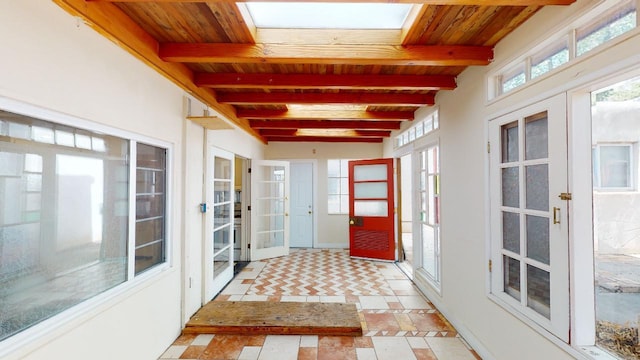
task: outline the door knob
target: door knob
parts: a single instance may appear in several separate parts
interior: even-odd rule
[[[312,211],[308,211],[308,214],[312,214]]]
[[[349,222],[350,225],[354,225],[355,223],[355,222],[352,218]]]

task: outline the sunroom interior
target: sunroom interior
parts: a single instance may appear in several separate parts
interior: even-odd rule
[[[464,0],[299,2],[174,0],[26,0],[0,3],[0,197],[0,357],[9,359],[94,358],[157,359],[180,333],[187,320],[234,277],[234,264],[285,255],[289,248],[350,249],[350,163],[392,158],[395,199],[389,214],[394,223],[394,261],[483,359],[630,359],[640,355],[638,331],[640,308],[640,165],[640,32],[636,24],[638,0]],[[276,209],[291,219],[258,216],[264,209]]]

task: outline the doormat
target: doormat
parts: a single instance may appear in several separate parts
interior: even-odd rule
[[[355,303],[312,303],[288,302],[212,301],[200,309],[190,320],[182,332],[188,334],[202,334],[265,335],[321,335],[344,336],[362,336],[362,329],[360,320]]]

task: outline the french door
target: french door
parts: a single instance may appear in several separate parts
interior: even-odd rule
[[[252,261],[275,257],[289,255],[289,249],[289,162],[279,161],[256,160],[252,162],[251,179],[251,213],[251,233],[250,248]]]
[[[205,302],[211,299],[222,290],[227,283],[233,278],[233,218],[234,194],[233,190],[234,178],[234,154],[209,146],[206,171],[206,184],[205,188],[207,209],[205,213],[205,240],[204,253],[205,269],[204,286]]]
[[[563,340],[568,341],[569,333],[568,221],[567,184],[566,96],[562,94],[489,121],[491,232],[491,259],[489,265],[491,273],[491,292],[501,300]]]
[[[394,208],[393,159],[376,159],[370,160],[349,161],[349,218],[350,256],[357,257],[387,260],[396,260],[394,224]]]

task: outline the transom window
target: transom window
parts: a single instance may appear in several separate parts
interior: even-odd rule
[[[280,2],[248,2],[246,5],[256,27],[261,28],[293,28],[302,29],[306,28],[321,29],[401,29],[413,4],[361,3],[328,3]]]

